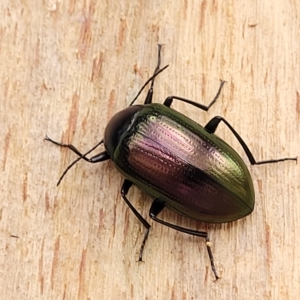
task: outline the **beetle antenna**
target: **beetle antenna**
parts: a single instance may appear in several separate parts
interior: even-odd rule
[[[136,96],[132,101],[129,106],[132,106],[139,96],[143,90],[147,85],[149,82],[153,81],[154,78],[160,73],[168,67],[170,65],[166,65],[166,66],[159,70],[155,73],[154,74],[154,75],[149,78],[142,87]]]
[[[66,174],[73,166],[74,165],[80,160],[83,159],[87,159],[86,156],[87,155],[97,148],[99,145],[103,143],[103,138],[99,143],[94,146],[94,147],[84,154],[82,154],[67,167],[59,179],[58,184],[57,182],[57,186],[59,185]]]

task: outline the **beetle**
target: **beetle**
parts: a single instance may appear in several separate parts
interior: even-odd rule
[[[211,267],[216,279],[219,278],[215,267],[209,239],[207,232],[194,230],[176,225],[158,218],[159,213],[166,208],[190,218],[209,223],[220,223],[231,222],[249,215],[254,209],[255,197],[252,179],[245,163],[235,150],[215,134],[218,125],[223,122],[238,140],[252,165],[256,165],[291,160],[297,160],[298,157],[256,161],[254,157],[246,144],[230,123],[220,116],[214,117],[203,127],[186,116],[172,109],[171,105],[174,100],[185,102],[207,112],[219,96],[225,81],[221,81],[217,94],[208,106],[177,96],[168,96],[162,104],[152,103],[154,82],[155,77],[167,67],[160,69],[161,55],[161,45],[158,45],[158,62],[152,77],[148,79],[132,102],[128,107],[114,115],[106,127],[103,140],[85,154],[80,153],[72,144],[64,144],[55,141],[46,136],[45,140],[49,141],[59,146],[68,148],[79,156],[63,173],[57,185],[59,185],[62,179],[67,172],[78,160],[83,159],[88,162],[95,163],[111,159],[120,173],[125,177],[121,190],[121,196],[132,211],[145,228],[145,232],[139,254],[139,261],[142,261],[143,250],[149,233],[150,225],[146,219],[136,210],[127,197],[129,189],[134,185],[154,199],[149,211],[150,217],[155,221],[179,231],[205,239]],[[142,91],[151,81],[151,84],[143,105],[133,105]],[[90,158],[85,157],[100,144],[104,144],[106,150]]]

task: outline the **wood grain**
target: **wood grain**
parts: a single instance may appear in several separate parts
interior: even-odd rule
[[[271,165],[249,166],[256,192],[256,208],[250,216],[230,224],[214,225],[194,222],[167,211],[162,217],[179,225],[209,232],[217,269],[222,278],[215,283],[203,240],[188,236],[157,224],[153,224],[144,255],[145,263],[136,263],[143,229],[120,197],[122,179],[110,161],[94,166],[81,161],[71,169],[57,189],[56,183],[61,173],[76,158],[74,154],[43,141],[46,133],[55,140],[72,143],[84,152],[101,140],[107,121],[118,111],[127,106],[155,69],[157,44],[163,44],[162,65],[171,64],[157,79],[155,86],[155,100],[160,103],[168,96],[174,94],[208,104],[214,95],[222,78],[227,82],[219,101],[206,113],[184,104],[174,104],[175,108],[203,124],[216,115],[223,115],[242,136],[258,160],[282,157],[299,156],[300,130],[300,1],[188,1],[116,1],[84,0],[54,1],[5,1],[0,2],[0,150],[1,181],[0,234],[0,293],[2,299],[237,299],[298,299],[300,294],[300,244],[298,236],[300,225],[300,163],[288,162]],[[134,188],[128,196],[147,219],[151,200]],[[221,125],[218,134],[234,147],[246,161],[246,156],[231,133]]]

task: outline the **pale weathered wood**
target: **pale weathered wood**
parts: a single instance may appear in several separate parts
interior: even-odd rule
[[[300,248],[299,236],[300,222],[300,166],[293,162],[250,167],[256,191],[256,208],[251,216],[230,224],[209,225],[188,220],[169,212],[164,213],[163,217],[180,225],[209,231],[217,268],[222,278],[215,283],[203,241],[153,223],[144,255],[145,264],[136,262],[143,229],[122,200],[119,191],[123,179],[109,161],[95,166],[80,161],[67,175],[59,187],[54,186],[60,175],[76,155],[43,141],[46,132],[54,139],[72,143],[83,151],[88,150],[102,137],[105,126],[114,113],[128,105],[144,82],[153,72],[156,62],[156,43],[164,43],[162,62],[171,66],[156,79],[155,99],[160,102],[171,93],[209,104],[222,77],[227,83],[217,104],[207,114],[184,104],[174,104],[176,108],[203,124],[216,115],[223,115],[244,138],[258,160],[299,155],[300,81],[300,1],[273,1],[137,1],[131,0],[89,1],[5,1],[0,2],[0,64],[1,98],[0,107],[1,191],[0,226],[1,230],[0,283],[1,299],[288,299],[298,299],[300,294],[299,274]],[[134,188],[129,196],[144,216],[148,216],[151,201]],[[217,133],[247,158],[230,132],[221,125]]]

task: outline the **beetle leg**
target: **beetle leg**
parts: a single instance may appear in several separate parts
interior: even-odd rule
[[[61,147],[65,147],[69,149],[75,153],[79,156],[80,156],[80,159],[83,159],[88,162],[93,163],[94,163],[106,160],[111,158],[106,156],[109,155],[106,152],[106,151],[99,153],[101,154],[96,155],[89,159],[85,156],[87,155],[91,152],[97,147],[104,142],[102,140],[95,146],[87,152],[88,153],[83,154],[74,146],[71,144],[65,144],[57,142],[51,139],[47,136],[45,138],[46,141],[50,141],[52,143]],[[102,158],[99,160],[100,155]],[[103,159],[104,157],[102,156],[105,156],[105,159]],[[106,153],[107,155],[105,155]]]
[[[158,68],[160,68],[161,58],[161,51],[162,45],[160,44],[158,44],[158,61],[157,65],[153,74],[145,83],[139,91],[135,97],[131,102],[129,106],[132,106],[135,102],[141,93],[147,85],[151,82],[151,85],[148,91],[147,95],[145,99],[144,104],[148,104],[152,103],[153,91],[154,81],[155,77],[168,67],[170,65],[167,65],[161,69]]]
[[[65,170],[61,176],[57,184],[57,186],[58,186],[63,178],[71,167],[75,164],[81,159],[83,159],[88,162],[91,163],[95,163],[104,161],[110,159],[110,158],[107,152],[105,151],[102,152],[97,155],[96,155],[89,159],[86,156],[101,144],[103,143],[103,139],[96,145],[94,147],[84,154],[81,153],[76,147],[71,144],[65,144],[57,142],[51,139],[47,136],[46,135],[45,140],[48,141],[52,142],[52,143],[61,147],[65,147],[69,149],[78,155],[79,157],[70,164]]]
[[[210,241],[208,237],[208,233],[203,231],[199,231],[193,230],[175,225],[162,220],[157,218],[157,216],[165,207],[165,205],[161,202],[157,200],[154,200],[151,206],[149,213],[150,217],[155,221],[169,227],[182,232],[195,236],[201,237],[205,239],[208,253],[210,260],[212,270],[216,278],[216,280],[220,278],[217,274],[211,249],[211,245]]]
[[[230,124],[230,123],[226,121],[223,117],[217,116],[216,116],[209,121],[204,128],[210,133],[214,133],[218,126],[221,121],[223,121],[231,131],[237,139],[241,145],[245,152],[251,164],[254,165],[264,164],[271,163],[275,163],[288,160],[293,160],[297,161],[297,157],[291,158],[283,158],[275,159],[260,161],[256,161],[250,150],[246,144],[241,137]]]
[[[155,76],[154,76],[158,71],[160,67],[161,59],[161,51],[162,45],[160,44],[158,44],[158,60],[157,65],[154,71],[151,82],[151,85],[148,91],[147,95],[145,99],[144,104],[148,104],[152,103],[153,91]]]
[[[135,208],[130,202],[126,196],[133,183],[126,179],[125,179],[122,186],[121,191],[122,198],[123,198],[126,203],[138,219],[144,226],[145,228],[145,232],[143,240],[141,246],[139,256],[139,261],[142,261],[142,256],[146,241],[148,237],[150,227],[152,227],[150,225]]]
[[[226,81],[220,80],[220,85],[217,93],[211,102],[208,106],[204,105],[188,99],[176,96],[170,96],[166,98],[163,104],[168,107],[170,107],[173,101],[173,100],[177,100],[182,101],[197,107],[205,111],[208,111],[211,106],[215,103],[219,96],[221,92],[222,88]]]

